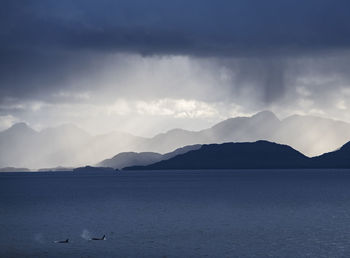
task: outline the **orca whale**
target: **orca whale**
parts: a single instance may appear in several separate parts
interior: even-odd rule
[[[69,239],[65,239],[67,240],[54,241],[54,243],[69,243]]]
[[[106,236],[104,235],[103,234],[102,238],[92,238],[89,240],[106,240]]]

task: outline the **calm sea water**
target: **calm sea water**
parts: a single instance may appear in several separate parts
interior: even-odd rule
[[[0,257],[294,257],[350,257],[350,171],[322,170],[247,171],[162,171],[154,172],[146,171],[103,174],[75,175],[71,173],[24,173],[0,174]],[[107,237],[107,241],[87,241],[92,237],[101,237],[104,233]],[[57,244],[52,241],[70,238],[69,244]]]

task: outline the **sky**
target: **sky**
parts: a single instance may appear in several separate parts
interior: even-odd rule
[[[233,1],[183,0],[172,1],[164,0],[60,0],[0,0],[0,130],[4,130],[15,123],[24,121],[37,130],[66,123],[73,123],[94,134],[117,130],[129,132],[137,135],[150,136],[176,127],[193,130],[201,130],[229,117],[250,115],[263,110],[272,110],[280,119],[293,114],[316,115],[350,122],[350,26],[350,1],[312,0],[299,1],[291,0],[237,0]]]

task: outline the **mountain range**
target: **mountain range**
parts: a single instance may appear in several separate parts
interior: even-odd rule
[[[0,133],[0,167],[26,167],[31,168],[54,167],[60,166],[69,167],[85,166],[87,164],[96,164],[121,152],[152,152],[156,154],[148,154],[152,162],[161,159],[163,154],[188,145],[233,142],[252,142],[260,140],[264,140],[286,144],[308,156],[315,156],[335,150],[350,140],[350,127],[349,123],[319,117],[294,115],[281,120],[276,117],[272,112],[264,111],[249,117],[235,117],[223,121],[210,128],[199,131],[191,131],[180,129],[176,129],[148,138],[136,136],[127,133],[117,132],[94,136],[71,124],[64,125],[54,128],[50,128],[37,132],[24,123],[15,124],[10,128]],[[130,153],[123,156],[138,156]],[[122,160],[122,156],[115,159]],[[142,158],[136,157],[136,160]]]
[[[212,144],[200,146],[201,148],[181,154],[169,159],[160,161],[150,165],[144,166],[133,166],[124,168],[124,170],[176,170],[217,169],[298,169],[321,168],[350,168],[350,142],[346,144],[338,150],[333,152],[324,154],[320,156],[310,158],[297,151],[290,146],[264,141],[259,141],[255,142],[235,143]]]
[[[25,167],[35,169],[46,167],[57,167],[61,166],[68,167],[74,167],[89,164],[94,164],[108,157],[125,150],[134,150],[127,148],[145,140],[143,138],[120,132],[114,132],[104,135],[92,136],[85,131],[71,124],[64,125],[54,128],[50,128],[37,132],[24,123],[19,123],[14,125],[10,128],[0,133],[0,167]]]
[[[98,167],[110,167],[116,169],[121,169],[125,167],[132,166],[144,166],[152,164],[160,161],[169,159],[181,154],[183,154],[189,151],[198,149],[202,146],[198,144],[196,145],[191,145],[176,149],[175,151],[164,154],[157,153],[153,152],[142,152],[138,153],[134,152],[123,152],[118,154],[112,158],[104,160],[96,165]]]

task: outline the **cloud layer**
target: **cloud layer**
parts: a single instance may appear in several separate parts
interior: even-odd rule
[[[26,121],[38,128],[68,122],[75,122],[98,132],[110,130],[121,124],[121,129],[138,132],[139,124],[150,123],[149,128],[142,133],[153,134],[173,126],[200,129],[232,115],[251,114],[263,109],[270,109],[283,117],[293,113],[314,114],[350,121],[348,113],[350,89],[350,21],[348,1],[310,0],[302,2],[269,0],[209,1],[205,0],[177,1],[152,0],[148,1],[69,0],[8,1],[1,1],[0,19],[0,128],[4,128],[17,121]]]
[[[336,2],[328,0],[309,0],[302,3],[289,0],[285,1],[273,0],[265,1],[249,0],[227,1],[192,0],[166,1],[160,0],[140,1],[120,0],[116,1],[106,0],[79,0],[71,1],[67,0],[57,1],[49,0],[23,1],[2,1],[2,34],[5,38],[2,42],[3,47],[19,47],[73,49],[87,48],[97,50],[116,50],[148,53],[183,54],[223,55],[232,54],[244,55],[246,51],[260,52],[268,50],[295,49],[309,49],[348,47],[350,43],[350,37],[348,33],[350,21],[348,13],[349,5],[348,1],[340,0]]]

